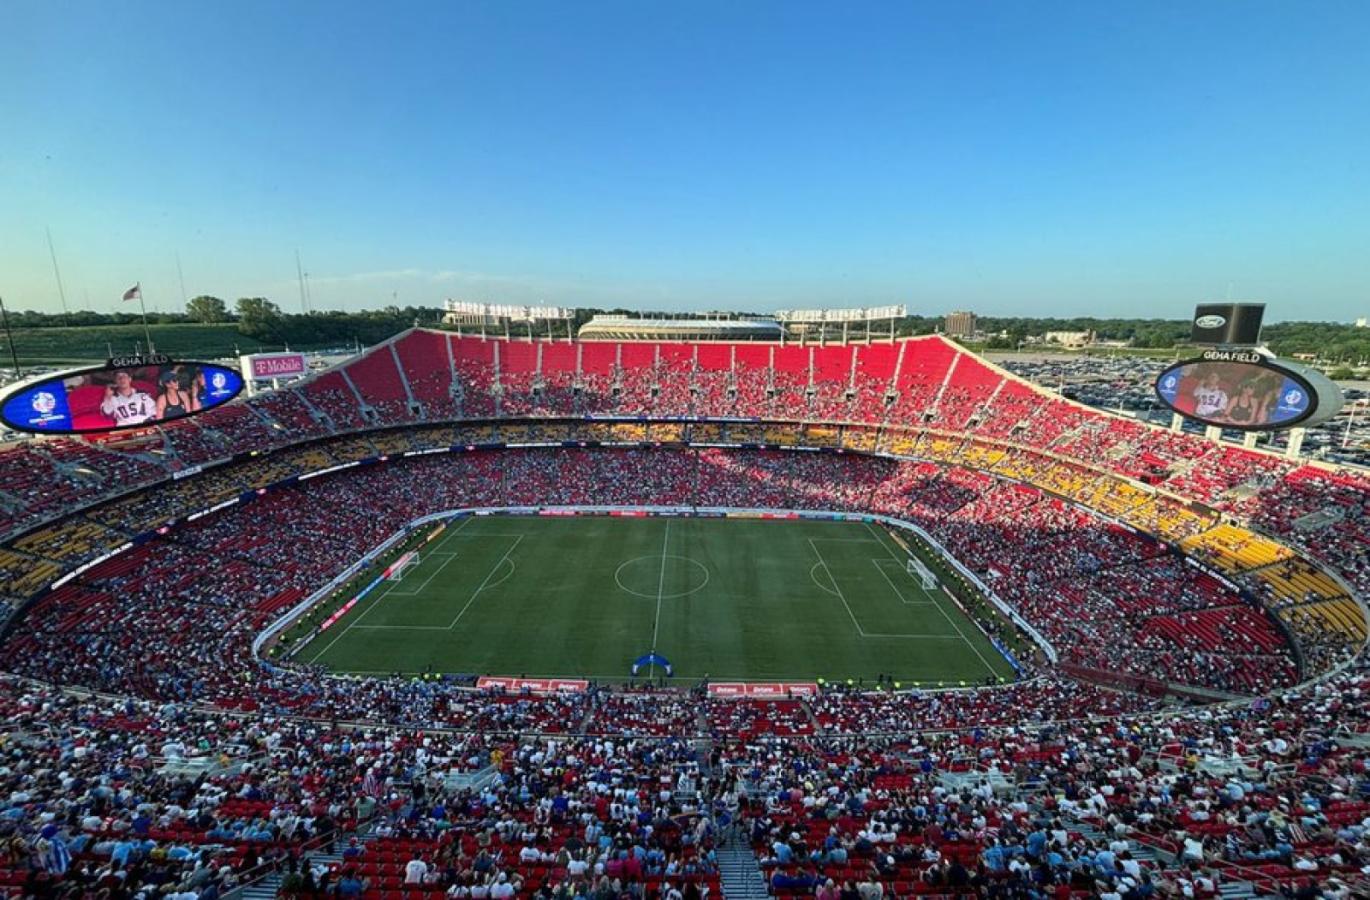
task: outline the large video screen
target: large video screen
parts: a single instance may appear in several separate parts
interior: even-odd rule
[[[1265,430],[1289,427],[1310,417],[1317,409],[1317,395],[1300,375],[1273,366],[1229,360],[1196,360],[1172,366],[1161,373],[1156,383],[1157,395],[1165,405],[1184,416],[1207,424],[1244,430]]]
[[[20,387],[0,402],[0,417],[10,428],[37,433],[91,433],[151,426],[197,414],[233,399],[244,389],[240,373],[215,364],[192,362],[168,362],[163,364],[128,367],[107,366],[67,373]]]

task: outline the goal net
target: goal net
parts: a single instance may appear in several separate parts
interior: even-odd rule
[[[926,590],[932,590],[938,586],[938,580],[935,574],[931,571],[919,560],[915,558],[910,558],[907,563],[907,572],[914,578],[920,581],[922,588]]]
[[[419,551],[410,551],[398,558],[386,571],[386,579],[392,581],[402,581],[407,571],[418,564],[420,560]]]

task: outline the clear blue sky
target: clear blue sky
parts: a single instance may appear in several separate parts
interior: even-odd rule
[[[1268,301],[1272,318],[1350,319],[1370,312],[1370,2],[834,3],[746,2],[130,3],[7,0],[0,15],[0,292],[13,307],[58,309],[44,226],[51,226],[71,305],[111,309],[123,288],[141,279],[150,303],[167,310],[181,302],[174,255],[180,253],[188,294],[264,295],[298,309],[294,251],[301,250],[318,308],[437,302],[445,298],[684,309],[903,303],[929,314],[964,307],[997,314],[1185,315],[1198,299],[1227,296]]]

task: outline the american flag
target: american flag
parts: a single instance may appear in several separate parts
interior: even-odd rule
[[[141,299],[140,282],[123,293],[122,298],[123,301],[128,301]]]

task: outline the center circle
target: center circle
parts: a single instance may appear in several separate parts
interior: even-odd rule
[[[701,563],[689,557],[670,554],[656,554],[630,559],[619,565],[615,572],[614,579],[620,589],[632,595],[652,600],[681,598],[695,593],[707,586],[710,575],[708,568]],[[687,573],[687,583],[691,585],[688,590],[657,593],[671,567],[669,560],[675,560],[685,564],[683,571]],[[667,567],[667,572],[663,574],[663,566]]]

